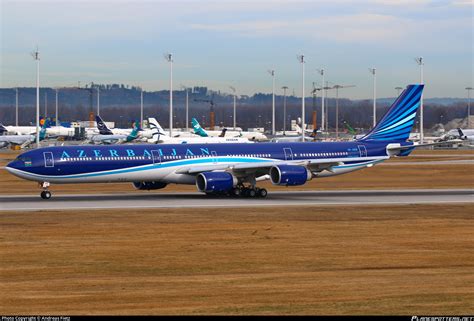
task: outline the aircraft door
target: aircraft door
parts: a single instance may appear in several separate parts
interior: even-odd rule
[[[363,145],[358,145],[359,153],[360,153],[360,157],[367,157],[367,151],[365,146]]]
[[[292,149],[290,148],[285,148],[284,147],[283,152],[284,150],[285,160],[293,160],[293,156]]]
[[[44,155],[45,167],[54,167],[54,160],[52,152],[44,152],[43,155]]]
[[[215,151],[211,151],[212,161],[215,163],[219,162],[217,160],[217,153]]]
[[[152,150],[151,152],[152,156],[153,164],[161,164],[161,155],[159,151],[157,150]]]

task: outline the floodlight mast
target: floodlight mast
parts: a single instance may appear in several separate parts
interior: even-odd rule
[[[186,132],[190,131],[189,130],[189,122],[188,118],[189,114],[189,88],[183,85],[181,85],[181,87],[184,91],[185,89],[186,97],[185,113],[186,123]]]
[[[96,88],[97,92],[97,115],[101,116],[100,115],[100,91],[99,86]]]
[[[302,119],[301,123],[302,131],[302,142],[306,141],[305,140],[305,74],[304,65],[305,63],[304,59],[304,55],[298,55],[297,58],[300,63],[301,63],[302,69],[302,114],[301,119]]]
[[[45,113],[44,115],[45,119],[46,119],[48,115],[47,114],[47,91],[45,91],[45,97],[44,95],[45,101]]]
[[[473,87],[466,87],[465,89],[467,90],[468,94],[468,109],[467,128],[470,129],[471,127],[470,123],[471,107],[470,105],[471,99],[470,91],[473,90]]]
[[[55,122],[57,128],[59,126],[58,113],[58,94],[59,88],[55,88],[55,108],[56,110],[55,111],[56,113]]]
[[[19,95],[18,91],[18,87],[16,87],[16,113],[15,122],[15,126],[18,126],[18,95]]]
[[[332,87],[332,88],[336,89],[336,140],[340,139],[339,138],[339,109],[338,100],[339,98],[338,93],[339,89],[346,88],[355,87],[355,85],[339,85],[337,84]]]
[[[420,100],[420,129],[419,127],[420,135],[420,143],[422,144],[424,140],[424,136],[423,131],[424,124],[423,119],[424,119],[423,114],[423,92],[422,92]],[[422,56],[415,58],[416,63],[420,66],[420,84],[424,84],[423,75],[423,71],[424,61]]]
[[[373,129],[376,125],[376,68],[369,68],[369,72],[373,75]]]
[[[169,133],[170,137],[172,137],[173,123],[173,77],[172,79],[173,71],[172,67],[173,65],[173,58],[171,53],[167,53],[166,55],[165,53],[165,58],[170,64],[170,89],[169,108],[169,115],[170,113],[169,120]]]
[[[321,106],[321,130],[324,131],[325,129],[325,94],[324,81],[325,71],[322,67],[321,69],[317,69],[318,73],[322,76],[322,83],[321,81],[322,87]]]
[[[283,86],[282,88],[284,92],[283,108],[284,118],[283,131],[283,135],[286,135],[286,92],[288,88],[287,86]]]
[[[39,89],[40,83],[39,85],[40,60],[38,47],[37,47],[35,52],[32,53],[32,55],[37,64],[37,68],[36,89],[36,148],[40,148],[39,129],[39,112],[40,114],[39,107]]]
[[[272,132],[271,132],[274,137],[275,133],[275,70],[273,69],[269,70],[268,69],[268,73],[272,76]]]
[[[144,101],[143,97],[144,93],[143,88],[139,88],[141,89],[140,98],[140,127],[142,130],[143,126],[143,101]]]
[[[229,87],[233,92],[233,126],[234,132],[236,129],[236,89],[234,87],[230,86]]]

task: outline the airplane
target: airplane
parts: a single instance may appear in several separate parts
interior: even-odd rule
[[[152,133],[152,138],[147,140],[149,143],[160,144],[193,144],[226,143],[253,143],[246,138],[236,137],[202,137],[198,136],[192,137],[171,137],[166,134],[164,130],[155,118],[148,118],[148,122]]]
[[[449,131],[441,137],[440,141],[443,141],[453,139],[459,139],[461,140],[469,143],[469,145],[473,145],[474,143],[474,129],[465,129],[457,128]]]
[[[35,134],[36,132],[36,126],[8,126],[2,125],[4,131],[5,129],[7,133],[11,133],[13,135],[28,135]]]
[[[116,128],[110,129],[105,123],[99,115],[96,115],[96,127],[86,128],[86,133],[87,137],[91,137],[98,134],[105,135],[111,135],[109,134],[118,135],[128,135],[132,132],[133,128]],[[133,127],[138,127],[135,122]],[[139,130],[141,130],[140,127]]]
[[[89,137],[89,142],[93,144],[113,144],[130,142],[134,140],[138,137],[138,126],[135,126],[132,131],[128,134],[114,134],[101,119],[100,116],[96,116],[96,120],[98,131],[99,129],[99,134],[93,135]]]
[[[471,146],[472,145],[474,144],[474,129],[466,129],[462,130],[461,128],[458,128],[459,138],[463,140],[467,140]]]
[[[155,190],[164,188],[169,184],[196,184],[197,190],[208,195],[244,196],[249,197],[267,197],[267,189],[256,187],[259,181],[270,180],[274,185],[289,186],[302,185],[312,179],[343,174],[362,169],[369,168],[395,156],[407,156],[416,148],[422,146],[432,146],[438,143],[422,144],[407,141],[415,119],[424,85],[414,84],[407,87],[400,95],[373,129],[359,140],[346,142],[225,144],[173,144],[157,145],[153,144],[104,146],[62,146],[41,148],[23,153],[7,165],[6,169],[12,174],[24,179],[39,182],[43,190],[40,195],[44,199],[51,199],[50,184],[78,183],[131,182],[137,190]]]
[[[0,148],[4,148],[10,145],[18,146],[22,149],[26,147],[32,143],[36,141],[36,135],[27,134],[25,135],[0,135]],[[49,125],[49,120],[45,120],[40,130],[39,135],[39,140],[41,141],[45,139],[47,135],[47,128]],[[6,127],[0,123],[0,133],[4,133],[8,131]]]
[[[241,131],[231,130],[224,128],[220,131],[207,131],[201,127],[198,121],[194,118],[192,118],[192,123],[194,134],[198,135],[202,137],[223,137],[227,136],[236,137],[241,137],[246,138],[253,141],[264,141],[269,139],[262,133],[257,132]]]
[[[63,137],[73,137],[75,134],[75,130],[73,127],[55,126],[51,126],[45,129],[48,136]]]

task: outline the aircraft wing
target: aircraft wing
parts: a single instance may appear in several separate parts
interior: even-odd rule
[[[252,173],[267,174],[271,167],[279,165],[288,165],[303,166],[314,172],[320,172],[324,170],[331,170],[332,167],[343,164],[346,162],[351,162],[355,161],[360,162],[380,161],[389,159],[389,156],[379,156],[375,157],[367,157],[363,158],[359,157],[349,158],[313,159],[305,160],[267,161],[248,163],[226,164],[205,165],[199,166],[192,166],[181,168],[175,172],[179,174],[185,174],[196,175],[203,172],[216,171],[230,171],[236,174],[250,174]]]

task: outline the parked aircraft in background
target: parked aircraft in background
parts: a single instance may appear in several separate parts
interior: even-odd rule
[[[149,125],[152,132],[152,138],[148,140],[149,143],[158,144],[201,144],[224,143],[252,143],[248,139],[239,137],[202,137],[198,136],[192,137],[170,137],[164,130],[155,118],[148,118]]]
[[[0,135],[0,148],[4,148],[10,146],[20,146],[22,149],[35,142],[36,140],[36,135],[26,134],[27,135],[20,134],[18,135]],[[46,126],[49,126],[49,122],[50,121],[46,120],[41,128],[39,134],[39,138],[42,142],[47,136]],[[7,128],[0,123],[0,133],[4,133],[8,131]],[[36,133],[36,127],[35,130]]]
[[[139,136],[138,134],[139,130],[136,124],[132,131],[128,134],[114,134],[101,119],[100,116],[96,116],[96,120],[98,131],[99,129],[99,134],[91,135],[88,141],[93,144],[119,144],[133,141]]]
[[[257,132],[239,131],[233,130],[226,128],[221,129],[223,130],[206,130],[202,128],[198,121],[194,117],[191,121],[191,125],[193,126],[194,133],[202,137],[242,137],[252,141],[263,141],[268,140],[267,136],[261,133]]]

